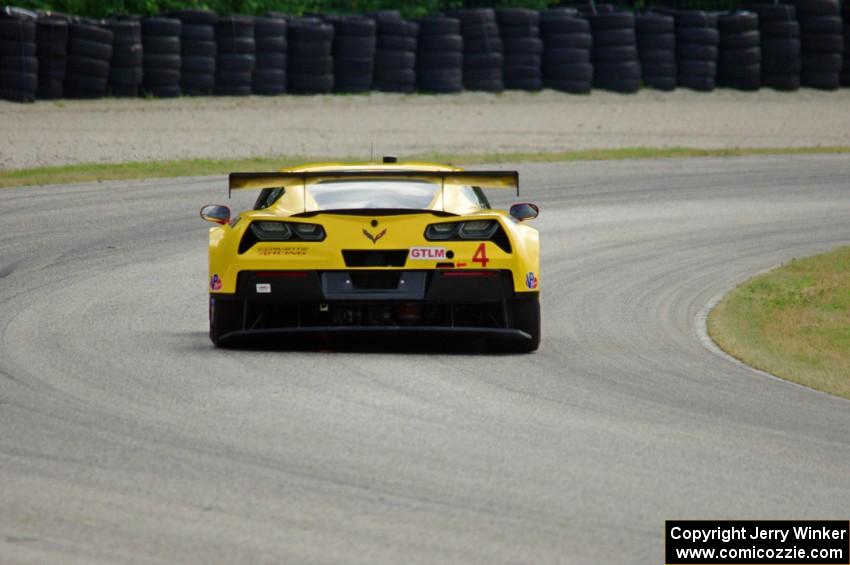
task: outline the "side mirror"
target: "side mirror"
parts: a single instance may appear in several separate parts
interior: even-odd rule
[[[520,222],[522,222],[534,219],[539,216],[539,207],[532,203],[518,203],[512,205],[509,210],[509,214],[515,219]]]
[[[214,223],[224,225],[230,222],[231,215],[231,211],[228,206],[220,205],[206,205],[200,209],[200,217],[205,220]]]

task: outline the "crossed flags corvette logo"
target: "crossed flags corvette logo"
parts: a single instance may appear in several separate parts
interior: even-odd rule
[[[387,230],[385,229],[375,235],[373,235],[364,228],[361,232],[374,244],[385,235]]]

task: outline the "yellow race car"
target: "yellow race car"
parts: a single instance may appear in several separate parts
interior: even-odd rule
[[[527,202],[512,205],[509,212],[492,209],[482,189],[512,189],[519,195],[518,172],[466,171],[447,166],[418,163],[397,163],[394,157],[385,157],[382,163],[307,165],[272,173],[231,173],[229,190],[260,190],[254,208],[232,217],[228,206],[210,205],[201,208],[201,218],[217,224],[209,233],[209,316],[211,341],[217,346],[244,342],[246,338],[360,332],[389,332],[413,335],[451,333],[483,338],[496,351],[528,352],[538,349],[540,341],[539,232],[524,223],[538,216],[538,207]]]

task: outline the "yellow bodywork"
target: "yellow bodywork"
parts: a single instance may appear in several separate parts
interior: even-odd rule
[[[537,230],[516,221],[506,211],[480,208],[464,196],[464,187],[453,183],[450,173],[461,169],[439,165],[419,163],[396,164],[322,164],[285,169],[282,173],[376,171],[383,177],[398,171],[400,179],[416,178],[416,172],[447,172],[444,188],[427,209],[450,213],[444,217],[426,212],[391,215],[359,215],[322,212],[304,217],[295,215],[316,211],[318,207],[301,180],[291,185],[281,197],[267,208],[242,212],[228,224],[211,228],[209,235],[209,273],[211,294],[235,293],[239,271],[277,271],[284,270],[305,271],[398,269],[423,270],[438,269],[438,263],[451,262],[453,269],[495,269],[511,271],[515,292],[539,292],[539,240]],[[491,241],[430,241],[425,238],[425,230],[429,224],[478,219],[496,220],[501,224],[510,242],[512,251],[508,253]],[[321,241],[259,242],[243,253],[239,253],[240,241],[253,220],[282,220],[293,223],[300,222],[322,225],[327,236]],[[407,250],[419,247],[438,247],[452,252],[452,259],[419,259],[408,256],[404,267],[347,267],[343,259],[342,250]],[[231,189],[259,189],[281,186],[285,181],[273,179],[269,181],[245,182]]]

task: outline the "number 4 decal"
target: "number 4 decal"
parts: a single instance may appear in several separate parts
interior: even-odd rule
[[[481,243],[475,252],[472,258],[472,262],[480,263],[482,268],[486,268],[487,264],[489,261],[486,254],[486,247],[485,243]]]

